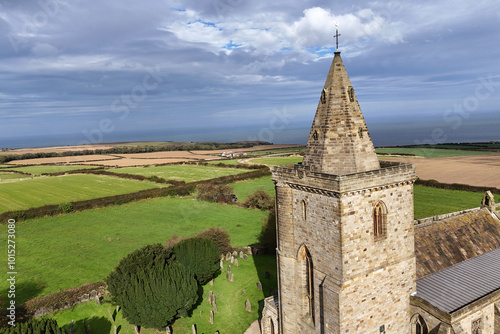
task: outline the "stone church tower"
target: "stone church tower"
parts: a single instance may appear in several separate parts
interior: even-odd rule
[[[328,74],[311,129],[303,162],[292,167],[274,167],[273,180],[276,188],[278,248],[277,252],[279,293],[276,299],[275,318],[269,316],[269,324],[263,325],[264,333],[330,333],[334,334],[379,333],[410,334],[410,295],[416,291],[413,215],[413,184],[415,173],[413,165],[401,163],[379,163],[358,102],[340,55],[337,50]],[[262,321],[269,315],[265,308]]]

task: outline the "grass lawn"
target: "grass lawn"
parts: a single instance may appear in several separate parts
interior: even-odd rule
[[[422,157],[427,158],[431,158],[452,157],[457,156],[480,155],[497,154],[497,152],[476,151],[462,150],[445,149],[425,148],[401,148],[377,148],[376,151],[377,153],[396,154],[411,154]]]
[[[153,243],[163,243],[174,234],[181,236],[193,235],[210,227],[217,226],[228,231],[233,246],[241,247],[256,243],[263,221],[268,217],[265,212],[226,205],[198,201],[190,198],[156,198],[122,205],[56,216],[30,220],[16,224],[16,248],[18,255],[16,264],[18,273],[16,300],[19,304],[29,299],[86,283],[102,280],[113,268],[123,256],[145,245]],[[0,242],[6,243],[7,225],[0,226]],[[0,298],[4,298],[8,282],[4,280],[0,282]]]
[[[16,173],[2,172],[0,169],[0,183],[3,182],[9,182],[15,180],[19,180],[25,178],[29,178],[29,176],[21,174]]]
[[[19,210],[51,204],[57,204],[102,197],[133,192],[151,188],[159,187],[159,185],[152,182],[138,181],[99,175],[66,175],[55,177],[42,177],[15,182],[4,183],[0,183],[0,213],[8,211]]]
[[[242,181],[230,184],[228,185],[234,188],[234,193],[238,198],[238,202],[244,202],[247,196],[254,193],[259,190],[263,190],[265,191],[274,198],[274,184],[272,183],[271,176],[265,176],[265,177],[249,180]]]
[[[480,206],[483,195],[483,193],[481,193],[454,190],[440,189],[416,185],[414,187],[414,213],[415,219],[419,219],[433,216],[472,208]]]
[[[264,297],[269,295],[269,289],[272,285],[276,290],[276,259],[274,255],[254,257],[250,256],[248,262],[238,258],[239,266],[231,265],[231,271],[234,275],[234,282],[229,282],[226,278],[227,267],[230,261],[225,261],[223,271],[214,281],[214,285],[206,284],[203,288],[203,300],[192,312],[191,317],[178,319],[173,325],[173,333],[191,333],[191,326],[195,323],[198,333],[214,333],[217,329],[221,334],[228,333],[243,333],[253,321],[258,320]],[[106,297],[99,307],[94,301],[78,305],[74,309],[61,311],[51,316],[57,320],[59,325],[69,330],[71,321],[75,320],[74,334],[85,334],[82,327],[83,319],[90,325],[93,334],[110,334],[114,325],[120,326],[120,334],[135,334],[133,326],[123,319],[121,310],[116,314],[114,323],[110,317],[107,309],[114,313],[116,309]],[[214,314],[214,325],[209,324],[210,311],[214,309],[207,303],[209,290],[213,292],[216,297],[218,312]],[[251,302],[252,312],[246,312],[245,307],[246,298]],[[159,333],[152,329],[141,329],[141,333],[148,334]],[[258,280],[263,283],[263,291],[258,290],[257,285]],[[265,279],[265,270],[272,274],[270,279]],[[246,291],[246,296],[242,295],[242,290]]]
[[[142,175],[148,177],[155,176],[169,180],[176,180],[188,182],[191,182],[215,178],[223,176],[239,174],[251,171],[246,169],[227,168],[212,166],[186,165],[166,165],[164,166],[137,167],[109,169],[111,172]]]
[[[21,172],[38,176],[44,173],[52,173],[69,171],[74,170],[87,169],[96,168],[95,166],[79,165],[64,166],[62,165],[40,165],[36,166],[32,166],[18,167],[10,168],[7,170],[13,170]]]
[[[268,166],[285,165],[291,165],[295,164],[299,162],[302,162],[303,158],[302,156],[289,156],[285,157],[279,156],[275,156],[277,157],[271,157],[255,158],[250,160],[251,163],[259,164]]]

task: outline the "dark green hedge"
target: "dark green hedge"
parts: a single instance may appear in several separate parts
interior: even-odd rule
[[[415,181],[415,185],[418,185],[430,187],[442,189],[457,190],[473,192],[481,192],[483,193],[490,190],[492,194],[500,194],[500,189],[491,187],[472,186],[470,185],[455,183],[450,184],[446,183],[442,183],[435,180],[424,180],[418,179]]]

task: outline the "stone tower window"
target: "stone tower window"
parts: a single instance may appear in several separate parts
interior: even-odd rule
[[[351,87],[349,87],[348,90],[348,94],[350,102],[354,102],[354,89]]]
[[[425,320],[421,317],[423,316],[418,315],[415,325],[415,334],[428,334],[428,329]]]
[[[308,317],[314,322],[314,271],[312,258],[306,246],[303,245],[299,251],[298,258],[301,268],[302,280],[302,288],[300,293],[300,297],[302,300],[304,305],[303,310],[307,313],[303,314]]]
[[[304,222],[307,218],[307,206],[305,200],[302,200],[301,205],[302,211],[302,215]]]
[[[326,89],[324,89],[322,90],[321,99],[321,103],[324,104],[326,103]]]
[[[384,203],[382,202],[378,202],[375,206],[373,210],[373,228],[374,236],[377,237],[382,236],[385,234],[386,224],[387,210]]]
[[[317,131],[315,130],[313,134],[313,138],[314,140],[318,140],[319,135]]]

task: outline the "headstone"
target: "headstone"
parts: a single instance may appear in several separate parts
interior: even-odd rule
[[[242,290],[242,295],[246,296],[246,291],[244,290]]]
[[[247,299],[245,303],[245,307],[247,312],[251,312],[251,304],[249,300]]]
[[[210,311],[210,324],[213,324],[214,318],[214,312],[212,311]]]
[[[260,281],[258,282],[257,283],[258,290],[262,291],[262,284]]]
[[[171,330],[170,327],[166,327],[166,334],[171,334]]]
[[[97,305],[101,305],[101,301],[99,296],[97,294],[95,298]]]
[[[195,326],[193,323],[192,328],[192,334],[197,334],[196,324]]]
[[[269,271],[265,271],[265,275],[266,279],[270,279],[271,277],[271,275]]]
[[[114,329],[113,333],[116,334],[118,334],[118,330],[116,325],[114,325]]]
[[[223,264],[223,260],[220,260],[220,268],[223,269],[224,265]]]
[[[82,297],[82,301],[88,301],[89,299],[89,294],[84,294]]]
[[[134,329],[136,334],[140,334],[140,327],[136,325],[135,324]]]
[[[237,268],[239,265],[238,259],[236,258],[235,257],[234,263]]]
[[[243,258],[244,254],[243,255],[243,251],[240,251],[239,253],[239,257],[242,258]]]
[[[231,265],[228,265],[228,270],[227,268],[228,273],[231,273]]]
[[[90,293],[90,298],[96,298],[96,297],[98,294],[96,290],[92,290]]]
[[[230,271],[226,272],[226,279],[229,280],[230,280],[230,272],[228,272]]]
[[[200,319],[202,316],[202,310],[200,310]]]
[[[113,323],[115,320],[109,308],[107,308],[108,312],[109,315]]]
[[[230,260],[231,257],[231,253],[229,251],[226,255],[225,261],[226,259],[226,261]]]
[[[234,282],[234,273],[232,273],[230,278],[230,282]]]
[[[212,278],[210,281],[210,285],[213,286],[214,284],[214,282]]]
[[[231,264],[235,263],[234,262],[234,256],[231,256]]]
[[[116,313],[118,313],[120,309],[120,307],[118,304],[116,307]]]
[[[218,309],[216,303],[214,301],[213,305],[214,311],[216,313],[218,313]]]
[[[232,255],[234,256],[232,257],[237,257],[238,255],[237,251],[235,251],[237,250],[233,251]]]
[[[245,257],[243,257],[245,261],[248,261],[248,257],[245,253],[244,256]]]

